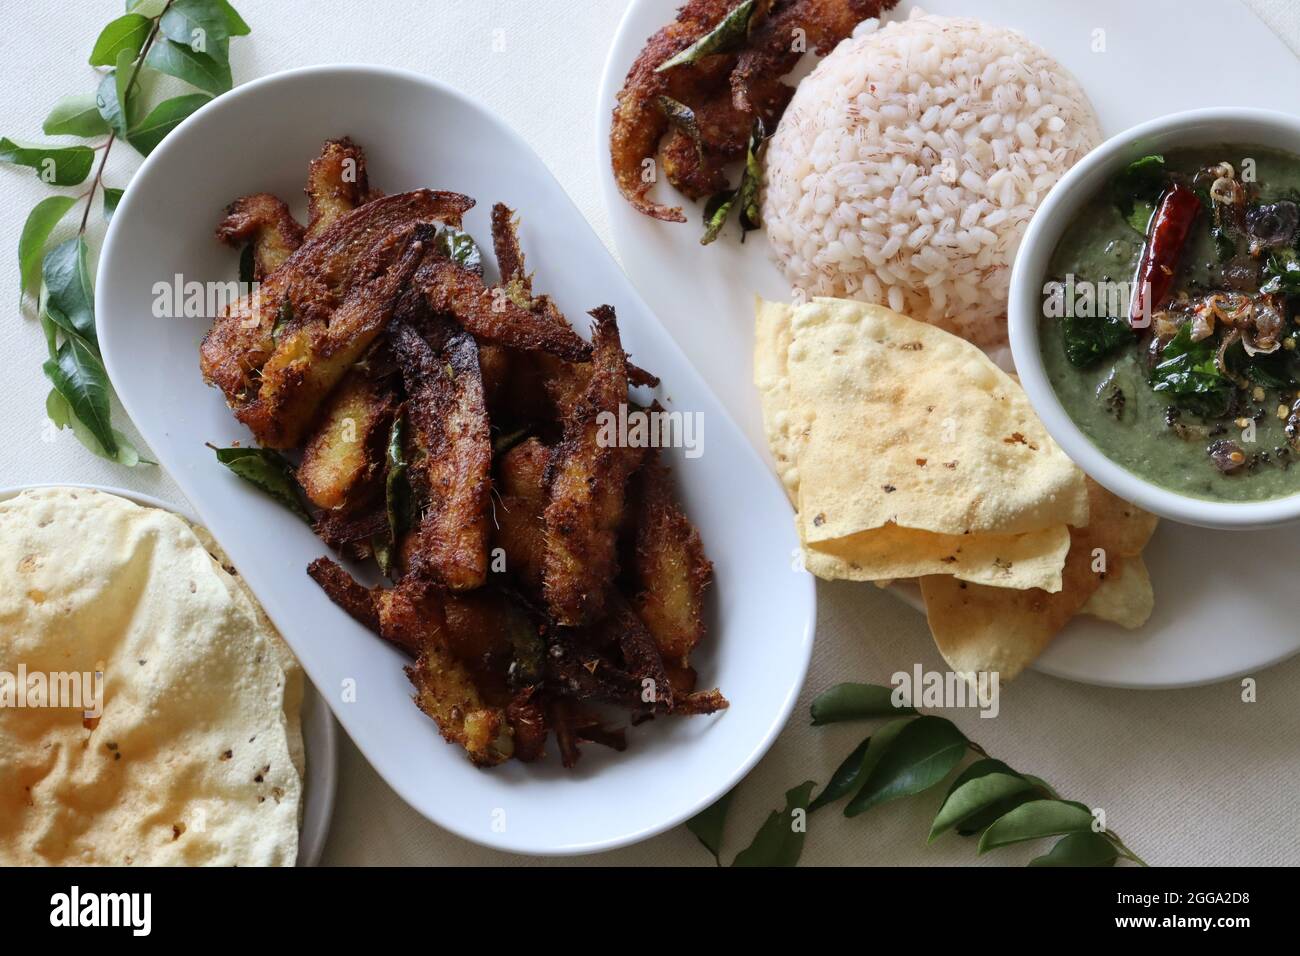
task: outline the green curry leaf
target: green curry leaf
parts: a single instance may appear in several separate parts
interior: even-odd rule
[[[254,447],[219,448],[209,445],[215,453],[218,461],[225,465],[236,475],[255,486],[288,508],[309,524],[311,519],[299,496],[298,486],[291,463],[277,451]]]
[[[692,64],[707,56],[732,51],[741,46],[748,35],[751,19],[755,10],[756,0],[744,0],[734,8],[711,30],[686,48],[659,65],[654,72],[662,72],[681,65]]]
[[[791,867],[797,864],[805,841],[808,803],[815,782],[806,781],[787,791],[784,810],[772,812],[760,828],[750,845],[738,854],[731,865],[737,867]]]

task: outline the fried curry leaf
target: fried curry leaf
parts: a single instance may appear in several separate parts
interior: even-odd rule
[[[434,242],[435,250],[463,267],[480,275],[483,271],[481,249],[471,235],[458,228],[446,226],[436,236]]]
[[[1153,390],[1166,395],[1193,413],[1207,417],[1214,417],[1224,414],[1227,410],[1233,387],[1231,381],[1219,372],[1215,359],[1216,348],[1212,336],[1193,343],[1191,336],[1191,322],[1181,326],[1175,335],[1165,346],[1159,361],[1151,371],[1150,379]]]
[[[739,219],[742,230],[742,243],[745,233],[761,228],[761,215],[759,207],[759,196],[762,180],[762,169],[759,158],[767,139],[765,130],[761,120],[755,120],[748,145],[745,167],[737,193],[736,202],[739,209]]]
[[[756,834],[751,844],[738,854],[731,865],[737,867],[753,867],[796,866],[802,852],[807,830],[807,809],[812,790],[815,785],[814,781],[809,780],[787,791],[784,810],[772,812]]]
[[[860,790],[845,808],[845,816],[855,816],[877,805],[902,797],[919,793],[939,783],[962,759],[969,745],[965,737],[948,719],[925,714],[906,723],[881,755],[866,777]]]
[[[397,542],[409,526],[411,519],[411,492],[407,475],[408,464],[405,455],[406,418],[403,413],[395,417],[390,430],[386,449],[385,504],[388,526],[388,534],[383,551],[376,549],[376,557],[382,573],[391,578]]]
[[[1062,319],[1063,346],[1068,361],[1076,368],[1087,368],[1126,345],[1135,342],[1134,330],[1125,319],[1113,316],[1095,317],[1067,316]]]
[[[1068,833],[1057,841],[1050,852],[1031,861],[1028,865],[1032,867],[1098,867],[1113,866],[1118,858],[1118,850],[1111,841],[1099,833],[1087,832]]]
[[[713,242],[720,233],[727,219],[734,204],[737,194],[737,190],[728,190],[716,194],[709,199],[705,205],[704,214],[705,231],[700,241],[701,245],[707,245]]]
[[[733,788],[708,807],[687,821],[685,826],[713,856],[717,865],[721,866],[720,853],[727,813],[735,792]]]
[[[659,95],[656,103],[672,125],[684,132],[692,141],[698,150],[702,150],[702,137],[694,110],[685,104],[666,95]]]
[[[813,727],[841,721],[874,718],[888,716],[913,715],[917,712],[911,706],[897,706],[893,700],[894,688],[887,686],[845,682],[832,687],[815,698],[810,709]]]
[[[1151,217],[1154,211],[1156,202],[1164,188],[1166,171],[1164,157],[1156,153],[1141,158],[1128,165],[1114,180],[1112,186],[1114,201],[1121,214],[1134,230],[1145,235]]]
[[[1075,803],[1056,800],[1035,800],[1016,808],[995,822],[986,830],[981,838],[978,852],[982,854],[994,848],[1046,837],[1075,833],[1091,833],[1094,817],[1088,810]]]
[[[241,478],[259,488],[309,523],[311,519],[301,501],[292,465],[284,456],[275,450],[252,447],[219,448],[209,445],[214,451],[218,460]]]
[[[662,72],[680,65],[692,64],[707,56],[731,51],[740,47],[746,39],[757,0],[744,0],[734,8],[710,31],[690,45],[658,66],[655,72]]]
[[[733,207],[738,209],[743,241],[746,233],[761,228],[761,218],[759,198],[762,181],[762,170],[759,158],[766,141],[766,133],[761,121],[756,120],[752,129],[747,151],[745,167],[738,187],[734,190],[725,190],[714,195],[707,202],[704,211],[705,232],[700,241],[702,245],[708,245],[716,239],[727,220]]]

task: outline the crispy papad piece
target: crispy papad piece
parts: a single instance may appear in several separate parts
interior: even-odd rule
[[[793,339],[790,321],[793,309],[784,303],[770,302],[755,296],[755,326],[754,381],[760,397],[765,433],[778,475],[792,504],[797,504],[798,486],[798,453],[814,418],[810,410],[797,408],[791,398],[788,363],[788,352]]]
[[[635,529],[631,576],[634,590],[632,604],[669,667],[688,668],[690,652],[704,636],[704,594],[712,579],[712,564],[705,555],[699,534],[675,500],[668,470],[656,455],[651,455],[633,481],[632,515]]]
[[[313,324],[328,325],[334,312],[345,299],[369,254],[385,243],[392,252],[392,239],[417,222],[458,222],[474,201],[460,194],[428,190],[417,190],[366,203],[302,245],[259,286],[256,294],[242,299],[214,321],[200,348],[200,367],[206,381],[222,390],[230,407],[237,411],[258,397],[261,370],[283,340],[283,332],[290,327]]]
[[[1010,535],[977,534],[963,535],[943,535],[890,525],[842,538],[805,546],[803,553],[804,567],[815,576],[828,580],[881,581],[945,574],[964,581],[995,587],[1017,589],[1039,588],[1053,594],[1062,588],[1062,570],[1071,541],[1068,526],[1061,525],[1039,531]]]
[[[481,587],[486,580],[489,503],[492,455],[491,436],[475,342],[472,335],[447,323],[435,347],[408,325],[394,321],[389,334],[407,392],[407,413],[418,452],[411,466],[416,481],[428,497],[418,523],[402,543],[404,572],[426,583],[436,583],[456,591]]]
[[[369,201],[372,197],[368,178],[364,151],[348,137],[325,142],[319,156],[311,161],[305,191],[308,197],[309,223],[306,234],[309,238],[318,235],[343,216]]]
[[[1049,436],[1019,385],[975,346],[940,329],[872,304],[821,298],[794,308],[790,321],[792,337],[787,356],[791,403],[813,415],[798,455],[800,537],[810,546],[892,524],[943,534],[1019,534],[1067,524],[1078,527],[1088,523],[1088,496],[1082,473]]]
[[[307,440],[297,474],[298,480],[312,504],[327,510],[352,509],[370,499],[378,489],[377,481],[383,469],[386,437],[400,402],[392,381],[373,378],[359,366],[354,366],[327,400],[319,422]]]
[[[601,306],[591,312],[595,319],[591,378],[585,393],[564,422],[563,438],[552,454],[547,476],[549,502],[545,512],[547,543],[544,568],[544,593],[551,616],[560,624],[576,626],[597,618],[604,608],[606,595],[618,573],[617,536],[623,519],[626,481],[642,462],[645,449],[603,446],[599,421],[603,412],[617,416],[620,405],[627,402],[627,371],[613,307]]]
[[[216,228],[216,239],[235,248],[252,243],[254,268],[253,281],[261,282],[273,273],[303,244],[304,229],[293,217],[284,201],[268,193],[260,193],[239,198],[227,207],[224,216]]]
[[[525,440],[500,456],[496,466],[496,485],[499,495],[494,505],[495,522],[492,537],[492,546],[504,549],[506,557],[506,570],[530,597],[541,601],[543,594],[543,576],[546,548],[546,530],[544,513],[548,500],[545,478],[551,450],[534,437]]]
[[[278,336],[275,351],[262,367],[257,398],[237,410],[236,417],[248,426],[262,447],[281,449],[297,447],[330,393],[388,324],[401,291],[414,272],[433,237],[434,226],[419,223],[378,244],[361,262],[358,280],[328,321],[288,322]]]
[[[1130,629],[1136,629],[1145,624],[1154,609],[1154,593],[1148,570],[1140,555],[1124,559],[1118,571],[1109,574],[1079,612]]]
[[[1033,661],[1067,622],[1078,613],[1108,577],[1125,577],[1124,565],[1138,556],[1131,549],[1144,545],[1152,528],[1151,516],[1132,505],[1127,506],[1089,478],[1087,485],[1093,516],[1088,528],[1071,528],[1071,547],[1063,569],[1063,589],[1052,595],[1038,589],[1017,591],[966,583],[949,576],[928,576],[920,580],[928,621],[940,653],[954,671],[966,674],[997,671],[1003,681],[1012,679]]]

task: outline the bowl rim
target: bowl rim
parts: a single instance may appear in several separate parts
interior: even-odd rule
[[[805,606],[799,631],[794,638],[801,651],[782,700],[772,702],[772,718],[747,750],[737,749],[724,785],[713,792],[701,788],[686,809],[666,814],[652,823],[611,836],[564,844],[546,844],[510,837],[494,838],[467,827],[454,817],[429,814],[410,782],[381,772],[370,740],[354,738],[341,718],[339,724],[383,782],[417,813],[439,829],[491,850],[530,856],[562,857],[604,852],[643,842],[678,826],[713,804],[743,780],[773,747],[790,722],[809,673],[818,619],[817,591],[813,574],[796,575],[789,586],[791,598]],[[424,88],[479,112],[517,150],[529,156],[545,172],[569,206],[593,234],[626,285],[626,292],[659,325],[665,348],[677,353],[686,369],[717,406],[712,414],[724,419],[740,438],[740,454],[753,463],[757,473],[784,498],[779,482],[710,385],[707,370],[697,365],[638,291],[612,251],[530,143],[491,107],[448,83],[414,70],[363,61],[309,65],[286,69],[252,79],[213,99],[182,121],[173,133],[183,132],[207,115],[233,109],[255,91],[284,83],[337,76],[363,82],[370,80],[396,80]],[[106,232],[96,272],[96,309],[101,311],[109,284],[100,280],[124,239],[123,226],[130,216],[115,215]],[[143,181],[145,173],[161,163],[178,136],[169,136],[145,159],[130,183]],[[112,349],[105,346],[104,358],[112,379],[127,368]],[[129,212],[133,198],[129,185],[118,212]],[[120,394],[123,407],[132,415],[132,400]],[[201,515],[208,502],[198,500],[193,507]]]
[[[1197,130],[1223,127],[1226,142],[1233,142],[1232,128],[1250,128],[1295,143],[1289,150],[1300,155],[1300,117],[1279,111],[1251,108],[1210,107],[1178,112],[1133,126],[1105,140],[1075,165],[1054,185],[1030,221],[1013,264],[1007,315],[1011,352],[1025,393],[1051,436],[1080,468],[1109,491],[1158,515],[1185,524],[1225,530],[1241,530],[1275,526],[1300,519],[1300,492],[1265,501],[1231,502],[1197,498],[1161,486],[1116,463],[1087,437],[1062,405],[1044,370],[1039,343],[1039,315],[1041,311],[1041,286],[1049,258],[1071,216],[1096,193],[1100,180],[1145,150],[1177,148],[1179,139],[1194,141]],[[1157,145],[1142,145],[1155,138],[1164,141]]]

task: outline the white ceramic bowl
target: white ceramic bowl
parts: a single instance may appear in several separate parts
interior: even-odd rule
[[[1233,530],[1273,526],[1300,519],[1300,494],[1259,502],[1217,502],[1184,495],[1142,478],[1108,458],[1077,426],[1061,404],[1044,371],[1039,339],[1043,287],[1050,258],[1063,232],[1079,212],[1120,169],[1141,156],[1179,148],[1223,144],[1261,145],[1300,155],[1300,118],[1286,113],[1253,109],[1211,108],[1176,113],[1135,127],[1107,140],[1072,168],[1051,191],[1032,219],[1015,261],[1011,282],[1008,317],[1010,340],[1016,368],[1028,397],[1053,438],[1088,475],[1115,494],[1167,519],[1205,527]]]
[[[431,820],[468,839],[515,852],[554,854],[599,851],[649,837],[692,816],[726,793],[764,754],[789,717],[807,668],[815,622],[814,579],[791,565],[798,542],[785,497],[777,482],[534,152],[495,116],[451,88],[418,74],[375,66],[327,66],[291,71],[250,82],[204,106],[167,137],[136,173],[110,225],[98,268],[96,306],[102,352],[119,396],[140,432],[241,571],[362,754],[406,801]],[[615,305],[626,349],[664,382],[655,394],[667,407],[704,416],[703,453],[694,459],[669,449],[674,477],[716,569],[709,605],[710,637],[696,655],[702,685],[720,687],[733,706],[716,716],[656,720],[631,730],[625,754],[588,745],[576,770],[566,773],[555,760],[477,770],[413,704],[403,656],[335,606],[304,572],[308,562],[329,550],[297,517],[217,463],[204,442],[222,446],[251,438],[199,374],[197,348],[210,322],[204,318],[157,319],[151,315],[154,282],[228,280],[237,275],[237,253],[215,243],[211,233],[224,205],[242,194],[271,190],[299,211],[307,165],[326,139],[349,135],[366,149],[371,182],[388,193],[428,186],[464,191],[479,200],[464,225],[487,246],[491,203],[504,201],[522,216],[521,240],[536,282],[585,333],[585,311],[603,303]]]

